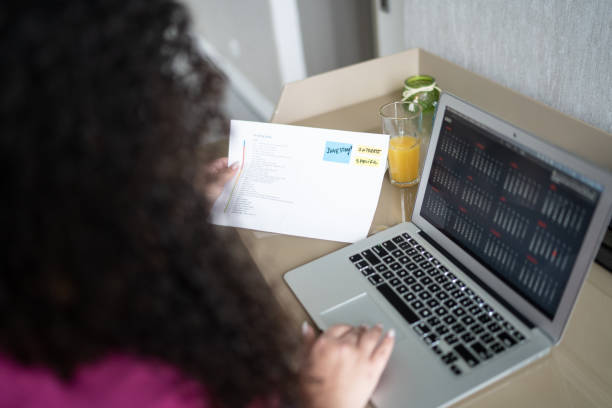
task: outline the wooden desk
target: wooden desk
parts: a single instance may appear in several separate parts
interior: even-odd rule
[[[463,407],[612,407],[612,274],[594,263],[582,289],[563,340],[548,356],[460,402],[456,406]],[[289,312],[297,330],[308,315],[282,279],[284,273],[300,265],[341,248],[346,244],[274,234],[264,234],[240,229],[239,234],[259,269],[275,292],[283,308]],[[377,116],[377,108],[387,101],[397,100],[400,94],[391,94],[293,123],[291,124],[346,130],[379,132],[379,120]],[[395,225],[401,221],[399,190],[389,184],[385,175],[377,210],[372,225]]]

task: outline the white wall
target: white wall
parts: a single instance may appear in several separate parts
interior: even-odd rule
[[[612,0],[513,0],[404,0],[404,44],[406,48],[420,47],[548,105],[558,110],[608,132],[612,133]]]
[[[270,117],[285,83],[372,58],[372,29],[370,0],[184,0],[185,4],[191,9],[197,34],[205,51],[227,75],[234,90],[265,120]]]

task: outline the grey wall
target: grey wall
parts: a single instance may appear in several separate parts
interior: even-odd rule
[[[269,0],[183,0],[192,10],[196,32],[204,37],[215,49],[219,53],[234,66],[266,97],[271,101],[275,102],[280,94],[282,84],[269,4]]]
[[[372,7],[371,0],[298,0],[298,6],[307,73],[310,76],[369,59],[373,57],[373,38]]]
[[[612,133],[612,0],[512,0],[404,0],[404,35],[406,48],[420,47],[510,88],[540,101],[558,110],[608,132]]]

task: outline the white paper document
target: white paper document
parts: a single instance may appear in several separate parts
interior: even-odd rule
[[[214,224],[343,242],[355,242],[367,236],[377,205],[386,164],[389,139],[388,135],[332,130],[286,125],[232,120],[231,124],[228,163],[240,162],[240,168],[233,180],[226,185],[222,193],[213,206],[210,219]]]

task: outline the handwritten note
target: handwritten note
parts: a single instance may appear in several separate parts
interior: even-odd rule
[[[382,155],[383,151],[384,150],[379,147],[369,146],[358,146],[357,149],[357,153],[359,154],[363,154],[380,157]]]
[[[353,146],[350,144],[330,141],[326,141],[323,160],[331,162],[344,163],[349,163],[352,150]]]
[[[345,242],[354,242],[366,237],[377,205],[384,172],[389,139],[384,135],[242,121],[232,121],[230,130],[229,163],[240,162],[240,170],[232,181],[228,183],[211,211],[211,221],[217,224],[292,235]]]

